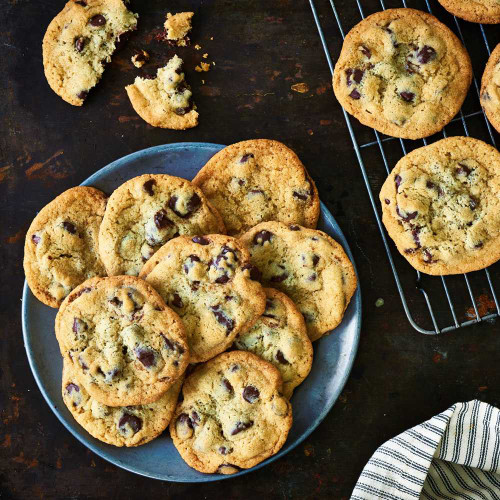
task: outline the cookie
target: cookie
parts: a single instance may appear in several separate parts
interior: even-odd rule
[[[289,224],[299,224],[308,227],[316,227],[320,209],[318,193],[315,184],[309,176],[304,166],[294,152],[278,141],[261,139],[240,142],[227,147],[214,155],[193,179],[193,183],[201,188],[207,197],[219,211],[223,218],[229,235],[239,235],[259,223],[271,220],[276,220]]]
[[[170,241],[157,252],[145,265],[139,276],[144,279],[158,291],[168,305],[179,314],[185,324],[192,363],[205,361],[226,350],[232,343],[237,334],[251,327],[265,309],[265,293],[260,284],[252,279],[249,253],[238,241],[231,237],[222,235],[208,235],[191,237],[181,236]]]
[[[70,363],[65,359],[62,380],[62,395],[64,403],[75,419],[87,432],[100,441],[119,447],[124,446],[129,447],[142,445],[152,440],[158,436],[167,428],[175,409],[183,378],[178,379],[156,402],[145,405],[122,407],[111,407],[100,403],[90,395],[80,383],[74,374]]]
[[[292,409],[290,403],[281,395],[282,383],[278,369],[249,352],[233,351],[222,354],[197,368],[194,373],[187,378],[182,390],[184,400],[177,406],[170,424],[170,432],[175,446],[188,465],[201,472],[210,473],[232,474],[241,469],[249,469],[278,452],[285,442],[292,423]]]
[[[158,69],[156,77],[136,77],[134,83],[125,87],[132,106],[139,116],[149,124],[156,127],[179,130],[184,130],[198,125],[198,113],[192,99],[192,92],[185,80],[185,76],[182,70],[183,60],[176,55],[163,67]]]
[[[184,372],[189,362],[189,355],[184,326],[177,314],[168,307],[152,287],[139,278],[128,276],[119,276],[104,278],[94,278],[85,282],[74,290],[64,301],[56,317],[55,330],[62,355],[71,364],[74,375],[94,399],[107,406],[123,406],[149,404],[157,400]]]
[[[256,226],[242,236],[240,240],[250,251],[251,261],[262,273],[261,283],[265,286],[277,288],[291,298],[304,317],[309,337],[313,342],[339,325],[351,298],[355,291],[357,282],[354,269],[349,259],[340,245],[323,232],[294,225],[287,226],[279,222],[265,222]]]
[[[500,23],[500,2],[497,0],[438,0],[443,7],[452,14],[463,19],[471,22],[489,24],[496,24]]]
[[[412,139],[427,137],[443,129],[458,112],[464,100],[471,82],[472,72],[470,59],[466,50],[451,30],[431,15],[414,9],[399,8],[387,10],[373,14],[362,21],[351,30],[346,37],[333,75],[333,86],[336,97],[345,110],[365,125],[391,136]]]
[[[464,273],[484,268],[500,259],[500,153],[493,147],[479,140],[465,137],[450,137],[413,151],[399,161],[383,185],[380,196],[383,212],[383,221],[388,232],[400,252],[414,268],[426,274],[441,275]]]
[[[192,28],[191,24],[191,20],[194,15],[194,12],[180,12],[182,13],[174,14],[168,13],[164,25],[167,41],[175,42],[177,46],[187,46],[190,41],[188,35]]]
[[[42,209],[32,222],[26,235],[24,253],[24,270],[29,287],[35,296],[46,305],[57,308],[71,291],[87,279],[106,274],[98,253],[98,235],[106,204],[106,195],[95,188],[79,186],[65,191]]]
[[[272,288],[266,288],[266,310],[249,331],[241,333],[235,340],[234,347],[239,350],[252,352],[275,366],[279,371],[283,380],[283,395],[289,399],[292,395],[293,391],[307,376],[311,370],[313,358],[313,348],[308,336],[304,318],[291,299],[284,294]]]
[[[482,78],[480,96],[481,104],[490,122],[496,130],[500,132],[500,44],[498,44],[491,54],[486,65]]]
[[[137,28],[137,15],[129,11],[121,0],[74,0],[67,3],[63,9],[50,23],[43,40],[43,63],[46,78],[52,90],[68,103],[80,107],[90,91],[98,82],[118,45],[123,43],[130,32]]]
[[[211,233],[225,233],[225,228],[220,216],[207,200],[202,191],[187,180],[163,174],[146,174],[129,180],[114,191],[109,200],[99,234],[100,255],[109,275],[137,275],[146,261],[168,240],[179,235],[199,235]]]

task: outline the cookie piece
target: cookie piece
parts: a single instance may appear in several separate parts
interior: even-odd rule
[[[500,153],[493,147],[479,140],[465,137],[450,137],[413,151],[399,161],[385,182],[380,193],[384,223],[399,251],[415,269],[430,275],[442,275],[464,273],[484,268],[500,259]]]
[[[333,75],[333,86],[336,97],[345,110],[366,125],[390,136],[412,139],[427,137],[439,131],[452,120],[461,107],[471,82],[472,74],[471,62],[466,50],[451,30],[431,15],[414,9],[399,8],[387,10],[373,14],[354,27],[346,37]]]
[[[276,220],[289,224],[299,224],[308,227],[316,227],[320,209],[318,193],[315,184],[309,176],[304,166],[293,151],[278,141],[261,139],[244,141],[228,146],[213,156],[194,178],[193,183],[201,188],[207,197],[219,211],[223,218],[229,235],[239,235],[261,222]]]
[[[295,225],[288,226],[279,222],[265,222],[256,226],[242,236],[240,240],[250,251],[251,261],[262,273],[261,283],[265,286],[277,288],[291,298],[304,317],[309,337],[313,342],[328,333],[340,324],[347,306],[355,291],[357,282],[354,268],[341,246],[324,232]]]
[[[155,127],[182,130],[198,126],[198,113],[192,99],[192,92],[185,80],[185,76],[182,70],[183,60],[176,55],[170,59],[165,67],[159,68],[155,78],[148,78],[136,77],[135,82],[125,87],[132,106],[139,116],[149,124]]]
[[[71,364],[65,358],[64,363],[62,381],[62,395],[64,403],[75,419],[87,432],[100,441],[119,447],[123,446],[130,447],[142,445],[156,438],[167,428],[175,409],[183,380],[183,376],[179,379],[155,402],[145,405],[122,407],[111,407],[100,403],[89,394],[79,382],[73,371]]]
[[[150,56],[149,55],[147,51],[140,49],[142,50],[137,50],[135,54],[131,57],[131,61],[133,65],[137,68],[140,68],[149,61]]]
[[[500,23],[500,2],[497,0],[438,0],[443,7],[452,14],[463,19],[471,22],[489,24],[496,24]]]
[[[213,235],[189,237],[182,236],[170,241],[159,250],[145,265],[139,276],[153,286],[160,294],[168,305],[180,315],[186,328],[192,363],[206,361],[227,349],[232,343],[237,334],[250,328],[265,310],[265,293],[260,284],[252,279],[249,252],[236,240],[230,236]]]
[[[177,407],[170,424],[170,432],[174,445],[188,465],[201,472],[210,473],[232,474],[241,469],[251,468],[279,451],[285,442],[292,423],[292,409],[290,403],[281,394],[282,384],[281,377],[277,369],[269,363],[248,352],[234,351],[222,354],[197,368],[194,373],[187,378],[182,390],[184,399]]]
[[[101,403],[110,406],[123,406],[149,404],[160,398],[184,372],[189,362],[189,355],[184,326],[176,313],[167,307],[157,292],[142,280],[128,275],[105,278],[94,278],[85,282],[77,288],[65,299],[56,317],[55,329],[61,352],[64,358],[71,363],[73,373],[91,396]]]
[[[138,16],[127,9],[121,0],[74,0],[67,3],[63,9],[50,23],[43,40],[43,63],[46,78],[52,90],[68,103],[80,107],[90,91],[98,82],[118,45],[124,42],[130,32],[136,29]]]
[[[170,239],[180,235],[199,235],[211,233],[225,233],[225,228],[220,216],[207,200],[202,191],[187,180],[164,174],[146,174],[127,181],[114,191],[109,200],[99,234],[100,255],[109,275],[137,275],[146,261],[164,244]]]
[[[29,287],[35,296],[46,305],[57,308],[71,291],[87,279],[97,276],[104,276],[106,273],[98,253],[98,233],[106,205],[106,195],[95,188],[80,186],[65,191],[42,209],[32,222],[26,236],[24,252],[24,270]]]
[[[173,15],[168,13],[164,25],[166,32],[166,38],[170,41],[175,42],[177,46],[188,46],[190,41],[188,35],[192,28],[191,24],[191,20],[194,15],[194,12],[183,12]]]
[[[304,318],[291,299],[277,290],[270,288],[266,288],[266,310],[251,329],[240,334],[235,340],[234,347],[239,350],[252,352],[275,366],[279,371],[283,380],[283,395],[289,399],[292,395],[293,391],[307,376],[311,370],[313,359],[313,350],[311,342],[308,336]]]
[[[498,44],[491,54],[486,65],[482,79],[480,96],[481,104],[490,122],[496,130],[500,132],[500,44]]]

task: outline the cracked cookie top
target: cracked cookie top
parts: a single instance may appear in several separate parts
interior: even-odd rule
[[[467,52],[455,35],[432,15],[417,10],[402,8],[375,13],[359,23],[347,35],[334,71],[333,84],[335,94],[342,106],[362,123],[388,135],[404,138],[415,139],[429,136],[441,130],[458,112],[470,86],[472,74],[471,63]]]
[[[55,330],[61,353],[71,365],[75,376],[91,396],[101,403],[110,406],[123,406],[147,404],[154,402],[182,376],[189,362],[189,353],[183,324],[178,315],[168,307],[152,287],[139,278],[128,276],[116,276],[105,278],[94,278],[85,282],[74,290],[64,301],[56,317]]]
[[[500,259],[500,153],[493,147],[479,140],[465,137],[450,137],[413,151],[399,161],[383,185],[380,196],[383,212],[383,222],[401,254],[418,270],[428,274],[435,275],[464,273],[484,268]]]
[[[500,44],[498,44],[491,54],[489,58],[483,74],[480,94],[481,104],[489,120],[496,130],[500,132]]]
[[[290,297],[304,317],[309,337],[313,342],[339,325],[355,290],[357,281],[353,266],[341,246],[324,232],[295,225],[288,226],[279,222],[265,222],[256,226],[242,236],[239,240],[249,249],[252,263],[262,273],[261,282],[264,286],[276,288]]]
[[[185,461],[196,470],[207,473],[233,474],[242,468],[246,469],[256,465],[279,451],[285,442],[292,423],[292,409],[290,403],[281,394],[282,382],[278,370],[269,363],[248,352],[233,351],[222,354],[197,368],[194,373],[187,378],[182,389],[183,400],[177,407],[170,424],[170,432],[175,446]]]
[[[24,270],[30,289],[39,300],[51,307],[57,308],[72,290],[86,280],[95,276],[102,276],[106,273],[98,253],[98,233],[106,205],[106,195],[95,188],[80,186],[65,191],[42,209],[32,222],[26,236],[24,252]]]
[[[252,278],[256,277],[252,272],[249,253],[243,245],[230,236],[218,235],[179,237],[170,241],[155,254],[145,265],[139,276],[153,286],[160,294],[168,305],[178,313],[185,324],[192,363],[206,361],[227,349],[232,343],[237,334],[249,328],[265,310],[265,293],[260,284]]]
[[[438,0],[441,5],[452,14],[456,16],[471,22],[490,24],[496,24],[500,23],[500,0]]]
[[[53,91],[70,104],[78,106],[82,105],[89,92],[98,82],[118,45],[124,42],[130,32],[136,29],[138,16],[127,9],[121,0],[72,0],[67,3],[63,9],[50,23],[43,40],[43,62],[46,78]]]
[[[219,214],[210,204],[200,189],[184,179],[163,174],[147,174],[129,180],[116,189],[109,199],[99,235],[100,255],[109,275],[137,275],[146,261],[164,244],[169,240],[180,235],[199,235],[211,233],[225,233],[225,227]]]

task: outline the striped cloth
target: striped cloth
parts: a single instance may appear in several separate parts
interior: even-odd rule
[[[353,492],[351,500],[362,500],[385,499],[389,500],[428,499],[500,500],[500,411],[496,408],[476,400],[465,403],[457,403],[444,412],[388,441],[377,450],[366,465]]]

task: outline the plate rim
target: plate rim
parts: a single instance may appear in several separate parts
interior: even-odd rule
[[[63,425],[79,442],[106,461],[129,472],[145,477],[158,480],[180,483],[193,484],[218,481],[242,476],[262,468],[274,462],[294,449],[312,434],[323,421],[337,401],[349,378],[355,360],[358,353],[362,321],[362,304],[361,287],[357,267],[345,235],[326,205],[320,199],[320,208],[324,217],[329,223],[338,228],[342,241],[340,243],[353,265],[357,280],[357,289],[349,305],[356,303],[355,315],[357,326],[352,343],[353,354],[348,361],[336,394],[331,398],[331,402],[324,407],[320,413],[316,415],[312,424],[291,446],[287,448],[283,447],[279,452],[263,461],[250,469],[244,469],[233,475],[211,474],[200,476],[199,480],[176,478],[165,478],[143,470],[138,470],[116,458],[110,456],[92,443],[88,441],[84,435],[73,430],[56,405],[52,401],[45,389],[36,366],[35,357],[28,334],[28,313],[25,305],[30,291],[26,279],[24,280],[21,309],[23,341],[30,368],[38,388],[49,407]],[[173,149],[187,148],[204,149],[227,147],[221,144],[202,142],[177,142],[154,146],[136,151],[117,159],[98,170],[82,181],[79,185],[88,186],[96,182],[98,178],[117,167],[121,163],[127,160],[136,159],[151,152],[157,153]]]

